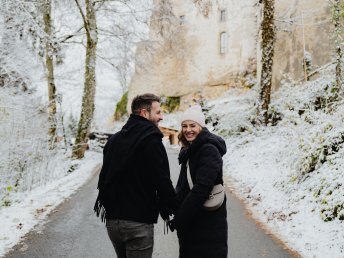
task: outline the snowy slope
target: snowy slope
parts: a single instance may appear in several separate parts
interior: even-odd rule
[[[84,159],[74,163],[75,169],[72,173],[68,173],[63,177],[47,183],[28,192],[19,192],[12,196],[13,204],[8,207],[2,207],[0,210],[0,218],[1,222],[0,233],[0,257],[8,251],[17,243],[22,240],[23,236],[39,224],[44,224],[47,215],[59,205],[63,200],[68,198],[94,174],[101,165],[102,157],[101,153],[93,152],[87,152]],[[64,171],[64,164],[56,164],[56,171]]]
[[[244,199],[247,205],[253,212],[254,217],[265,224],[292,249],[296,251],[304,257],[344,257],[344,187],[344,178],[342,174],[344,170],[344,139],[343,135],[344,107],[342,99],[331,104],[331,85],[333,81],[331,70],[327,70],[320,79],[301,85],[296,85],[291,82],[287,83],[277,92],[273,94],[271,108],[277,111],[282,118],[276,126],[258,127],[251,126],[250,120],[254,114],[253,105],[257,95],[254,91],[247,94],[239,94],[235,92],[228,92],[228,96],[209,103],[212,108],[209,113],[210,118],[218,117],[218,124],[214,127],[217,132],[225,137],[228,149],[224,163],[228,184],[233,187],[238,195]],[[318,101],[322,98],[325,102],[324,106],[319,109]]]

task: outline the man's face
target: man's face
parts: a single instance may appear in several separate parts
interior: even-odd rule
[[[160,107],[160,103],[156,101],[153,101],[151,107],[151,111],[149,112],[146,110],[141,110],[146,112],[143,112],[143,116],[147,119],[153,123],[157,126],[162,119],[163,121],[163,117],[162,112]]]

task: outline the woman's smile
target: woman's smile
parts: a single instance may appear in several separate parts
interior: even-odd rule
[[[183,121],[182,126],[182,132],[187,141],[192,142],[198,135],[201,132],[202,128],[199,124],[193,121],[189,120],[185,121]]]

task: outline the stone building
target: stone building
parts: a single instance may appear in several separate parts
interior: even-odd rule
[[[261,16],[261,4],[256,0],[244,0],[240,1],[230,0],[195,0],[191,1],[177,0],[154,0],[155,10],[151,16],[149,40],[140,43],[137,48],[135,73],[129,86],[128,104],[135,95],[147,92],[151,92],[161,96],[179,96],[181,100],[180,104],[182,109],[189,104],[196,95],[209,99],[215,98],[231,87],[244,88],[253,86],[259,73],[259,28]],[[275,3],[275,23],[277,30],[277,37],[275,45],[275,52],[273,78],[273,88],[277,88],[283,75],[288,74],[296,80],[303,78],[303,57],[305,52],[311,56],[313,68],[330,62],[333,45],[331,35],[331,17],[327,0],[280,0]]]

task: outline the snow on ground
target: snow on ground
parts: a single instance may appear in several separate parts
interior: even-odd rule
[[[254,114],[254,103],[257,95],[253,92],[239,93],[234,90],[222,98],[208,103],[211,108],[208,115],[214,124],[213,129],[226,139],[228,151],[224,158],[224,168],[228,183],[245,202],[255,218],[267,226],[267,228],[303,257],[327,257],[340,258],[344,257],[344,191],[342,186],[344,182],[343,174],[344,168],[343,128],[344,114],[343,102],[328,106],[332,95],[330,88],[326,90],[332,82],[330,76],[324,76],[318,80],[302,85],[287,84],[272,96],[271,109],[276,111],[282,119],[274,126],[270,125],[266,127],[254,127],[250,122]],[[322,108],[318,106],[322,96],[326,103]]]
[[[230,182],[241,197],[245,199],[255,218],[267,225],[269,229],[286,243],[290,248],[295,250],[305,257],[344,257],[343,249],[344,225],[340,220],[325,222],[321,219],[318,205],[315,201],[312,189],[318,186],[319,179],[327,172],[325,168],[313,177],[300,184],[292,179],[294,174],[290,174],[290,165],[297,157],[298,140],[281,129],[269,128],[258,137],[254,139],[227,139],[228,153],[225,158],[225,173],[231,178]]]
[[[102,154],[97,152],[87,152],[85,158],[75,163],[76,169],[64,177],[28,192],[24,193],[19,193],[13,197],[14,200],[12,205],[8,207],[2,207],[0,210],[0,219],[1,223],[0,232],[0,257],[5,254],[8,250],[20,241],[22,237],[36,226],[43,223],[47,215],[62,202],[69,197],[83,184],[93,175],[97,167],[101,165],[102,159]],[[60,167],[64,169],[64,165]]]

